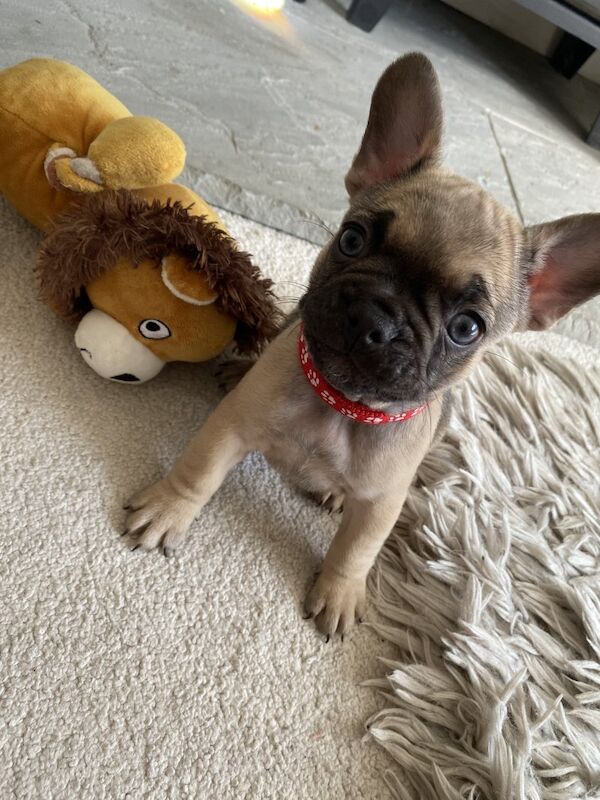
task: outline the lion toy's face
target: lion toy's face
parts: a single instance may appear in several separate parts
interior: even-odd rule
[[[202,274],[191,269],[186,259],[174,253],[162,258],[159,266],[147,258],[135,266],[127,258],[121,258],[114,267],[86,286],[87,295],[93,307],[80,322],[75,335],[75,342],[84,359],[101,376],[115,381],[137,383],[153,378],[168,361],[202,362],[214,358],[233,341],[236,329],[236,319],[220,311],[217,305],[218,295],[211,289]]]
[[[90,195],[60,215],[43,244],[37,261],[42,298],[58,313],[79,323],[74,340],[84,359],[101,376],[115,381],[136,384],[149,380],[169,361],[201,362],[219,355],[232,341],[240,353],[255,353],[276,333],[278,316],[270,281],[262,277],[247,253],[241,252],[226,231],[205,216],[194,215],[178,201],[147,200],[125,190]]]

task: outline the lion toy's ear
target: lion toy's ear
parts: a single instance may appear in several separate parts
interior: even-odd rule
[[[212,209],[185,187],[171,185],[136,193],[123,190],[91,194],[59,216],[40,249],[37,268],[42,299],[60,315],[80,322],[75,341],[85,361],[102,376],[119,382],[140,383],[156,375],[166,361],[201,362],[215,357],[233,342],[240,353],[257,353],[278,331],[279,315],[269,279],[262,277],[249,255],[238,248]]]
[[[179,254],[173,253],[163,257],[161,264],[161,279],[172,294],[187,303],[199,307],[211,305],[216,302],[218,295],[210,288],[208,283],[202,274],[191,269],[189,263],[185,257]]]

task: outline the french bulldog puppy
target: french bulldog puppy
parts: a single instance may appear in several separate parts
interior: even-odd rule
[[[419,464],[442,431],[449,412],[451,387],[466,377],[487,348],[514,330],[541,329],[600,291],[600,214],[587,214],[526,228],[480,186],[439,167],[442,111],[438,82],[432,65],[424,55],[412,53],[396,61],[384,72],[374,91],[367,127],[359,150],[345,179],[351,203],[338,232],[317,258],[306,293],[278,336],[214,411],[167,476],[131,499],[125,532],[143,549],[161,547],[168,556],[182,543],[191,524],[234,465],[255,449],[305,490],[323,497],[333,509],[343,506],[341,522],[304,607],[324,635],[346,634],[363,611],[367,574],[398,517]]]

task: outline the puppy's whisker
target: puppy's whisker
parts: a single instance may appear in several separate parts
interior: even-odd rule
[[[296,335],[297,331],[297,327],[293,325],[288,327],[286,331],[285,330],[286,337],[288,337],[293,334]]]
[[[429,428],[429,434],[430,442],[434,441],[433,440],[434,432],[432,427],[431,412],[431,408],[429,403],[426,408],[428,414]],[[428,389],[432,394],[435,401],[443,404],[443,399],[440,399],[440,393],[432,387],[428,387]]]
[[[504,360],[509,363],[516,368],[520,370],[522,368],[518,364],[509,358],[494,351],[487,350],[487,354],[493,357],[499,358]]]
[[[433,437],[432,430],[431,413],[431,409],[429,405],[427,407],[427,413],[429,428],[429,440],[431,441]]]
[[[308,285],[299,282],[289,280],[291,281],[280,281],[275,283],[275,287],[286,285],[295,286],[299,288],[303,291],[308,291]]]
[[[431,415],[431,407],[429,403],[426,407],[427,414],[429,427],[429,440],[432,441],[433,437],[433,433]],[[438,401],[438,396],[434,389],[432,393],[436,402]]]
[[[303,219],[302,221],[316,226],[322,229],[329,234],[332,239],[335,235],[327,225],[321,221],[309,219]]]

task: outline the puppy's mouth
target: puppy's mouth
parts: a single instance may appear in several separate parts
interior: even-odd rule
[[[413,370],[403,370],[400,364],[396,363],[393,352],[381,353],[376,357],[351,348],[343,350],[337,336],[315,331],[315,327],[308,321],[303,319],[306,343],[315,365],[327,381],[350,400],[369,405],[379,404],[410,403],[419,404],[426,401],[426,390],[422,383],[411,376]]]

